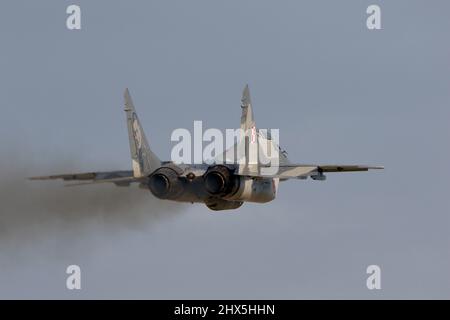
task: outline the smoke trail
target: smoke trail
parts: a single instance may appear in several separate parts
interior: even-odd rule
[[[73,165],[60,157],[42,165],[37,165],[27,160],[18,153],[8,151],[3,158],[0,167],[0,253],[20,252],[21,248],[28,248],[38,246],[43,243],[60,243],[76,245],[77,241],[86,241],[85,237],[91,233],[111,235],[127,231],[148,231],[156,223],[164,219],[173,218],[181,213],[183,206],[176,203],[159,200],[153,197],[148,190],[140,189],[136,186],[126,187],[118,187],[112,184],[71,187],[63,187],[64,183],[59,181],[28,181],[27,177],[38,174],[45,173],[73,172]],[[75,162],[72,157],[71,163]]]

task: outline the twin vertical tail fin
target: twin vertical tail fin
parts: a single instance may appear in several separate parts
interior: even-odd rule
[[[241,118],[241,129],[245,132],[250,129],[250,130],[255,127],[255,123],[253,113],[251,100],[250,96],[249,87],[250,86],[246,85],[243,91],[241,102],[242,113]]]
[[[244,139],[240,142],[244,144],[242,150],[245,156],[240,160],[244,159],[246,161],[240,161],[239,166],[239,174],[258,175],[265,173],[263,172],[271,173],[271,171],[264,167],[272,166],[275,171],[280,163],[287,163],[288,161],[285,154],[279,147],[277,137],[272,136],[272,130],[258,130],[256,127],[256,123],[254,118],[252,104],[248,85],[246,85],[243,91],[241,102],[242,113],[241,118],[241,131],[244,135]]]
[[[241,148],[243,147],[242,151],[244,152],[244,155],[238,157],[239,159],[239,173],[254,173],[254,174],[258,173],[258,135],[254,118],[253,113],[252,106],[249,89],[248,85],[246,85],[243,91],[241,102],[242,113],[241,116],[241,124],[240,126],[241,132],[244,136],[240,143],[244,144]]]
[[[124,94],[125,108],[127,123],[131,156],[132,160],[133,172],[134,177],[142,177],[150,175],[155,170],[160,167],[161,163],[160,159],[151,151],[143,129],[140,123],[136,112],[128,89],[126,89]]]

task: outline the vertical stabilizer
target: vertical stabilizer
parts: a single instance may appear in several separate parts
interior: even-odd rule
[[[251,173],[258,173],[258,135],[254,119],[252,106],[249,89],[249,85],[246,85],[243,91],[241,102],[242,113],[241,116],[241,127],[240,125],[241,133],[245,136],[241,137],[241,149],[245,156],[243,157],[239,157],[239,172],[242,173],[246,172]]]
[[[161,166],[161,162],[155,154],[151,151],[143,129],[140,123],[131,98],[128,89],[126,89],[124,95],[125,105],[124,109],[126,113],[129,140],[133,169],[134,177],[142,177],[147,176]]]

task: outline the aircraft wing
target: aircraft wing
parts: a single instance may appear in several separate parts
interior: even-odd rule
[[[109,182],[113,183],[119,186],[127,186],[133,182],[142,182],[143,178],[137,178],[133,176],[133,171],[129,170],[125,170],[121,171],[113,171],[97,172],[75,173],[63,174],[44,176],[29,177],[30,180],[51,180],[60,179],[66,181],[84,181],[72,184],[68,184],[67,186],[90,184],[102,183]]]
[[[382,166],[377,166],[355,165],[297,165],[293,164],[295,165],[286,165],[280,166],[284,168],[295,167],[309,167],[316,166],[317,170],[321,172],[346,172],[363,171],[367,171],[371,169],[384,169],[384,167]]]
[[[350,165],[325,165],[303,164],[284,164],[274,168],[260,166],[260,171],[257,175],[250,172],[244,172],[240,175],[246,175],[256,177],[266,177],[279,178],[283,180],[295,178],[300,179],[305,179],[308,177],[319,180],[324,180],[324,176],[323,173],[332,172],[346,172],[367,171],[373,169],[385,169],[381,166]]]

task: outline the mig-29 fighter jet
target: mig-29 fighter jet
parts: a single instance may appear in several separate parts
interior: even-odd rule
[[[242,110],[240,131],[241,135],[238,145],[233,146],[233,150],[226,150],[218,160],[211,163],[191,164],[175,163],[171,161],[162,161],[150,148],[128,90],[124,93],[126,119],[127,123],[132,163],[132,170],[74,173],[35,177],[29,179],[36,180],[61,179],[65,181],[82,181],[71,185],[77,185],[101,183],[113,183],[118,186],[128,186],[132,183],[138,183],[141,188],[147,189],[156,197],[162,199],[183,202],[195,202],[204,203],[210,210],[223,210],[239,208],[244,202],[266,203],[275,199],[280,181],[291,179],[302,179],[325,180],[325,173],[336,172],[367,171],[371,169],[384,169],[380,166],[297,164],[289,162],[286,152],[282,150],[271,137],[256,128],[248,86],[243,91],[241,103]],[[270,150],[275,150],[276,164],[269,166],[259,160],[260,149],[263,144],[269,145]],[[239,160],[228,159],[228,154],[236,149],[242,150]]]

